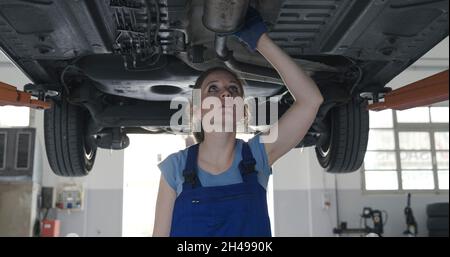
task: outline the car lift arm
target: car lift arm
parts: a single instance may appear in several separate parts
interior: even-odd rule
[[[385,95],[384,102],[379,102],[368,105],[368,109],[374,111],[380,111],[388,109],[400,110],[404,110],[421,106],[425,106],[444,101],[449,99],[449,71],[447,70],[424,79],[390,92]]]
[[[32,94],[28,93],[17,90],[16,87],[10,85],[2,82],[0,82],[0,106],[10,105],[15,106],[23,106],[38,109],[47,109],[51,108],[51,102],[32,99]]]

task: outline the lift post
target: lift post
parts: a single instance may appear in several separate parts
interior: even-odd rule
[[[17,88],[6,83],[0,82],[0,106],[10,105],[15,106],[23,106],[32,108],[37,109],[47,109],[51,108],[51,102],[47,101],[32,99],[32,95],[29,93],[17,90]]]
[[[399,111],[422,106],[425,106],[444,101],[449,99],[449,71],[447,70],[419,81],[415,82],[386,94],[384,98],[384,102],[379,102],[368,105],[368,109],[374,111],[380,111],[388,109],[399,110]]]

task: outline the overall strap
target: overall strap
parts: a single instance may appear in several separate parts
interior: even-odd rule
[[[185,188],[192,189],[198,186],[201,186],[197,174],[197,160],[199,147],[199,143],[188,148],[188,152],[187,159],[185,167],[183,171],[184,182],[183,187],[183,191]]]
[[[239,168],[241,173],[244,180],[245,182],[247,175],[248,175],[255,171],[256,160],[255,160],[251,151],[250,147],[247,142],[243,142],[242,147],[242,160],[239,165]]]

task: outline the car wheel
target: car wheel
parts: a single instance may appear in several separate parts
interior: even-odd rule
[[[369,114],[367,108],[367,102],[359,97],[353,99],[347,104],[332,108],[328,113],[325,119],[325,123],[328,131],[316,146],[316,155],[321,166],[331,173],[349,173],[358,170],[361,166],[363,162],[367,147],[369,130]]]
[[[52,108],[45,111],[44,118],[44,134],[47,157],[50,165],[53,171],[56,175],[68,177],[75,177],[86,176],[92,169],[96,157],[97,147],[92,139],[87,136],[87,123],[90,116],[87,110],[79,106],[70,104],[63,96],[61,101],[55,100]]]

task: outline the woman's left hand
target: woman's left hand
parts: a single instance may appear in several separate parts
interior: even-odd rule
[[[243,43],[245,44],[250,51],[255,52],[257,47],[258,42],[262,35],[268,31],[267,27],[264,22],[261,16],[257,10],[250,6],[248,9],[244,25],[240,30],[233,34],[235,36]]]

